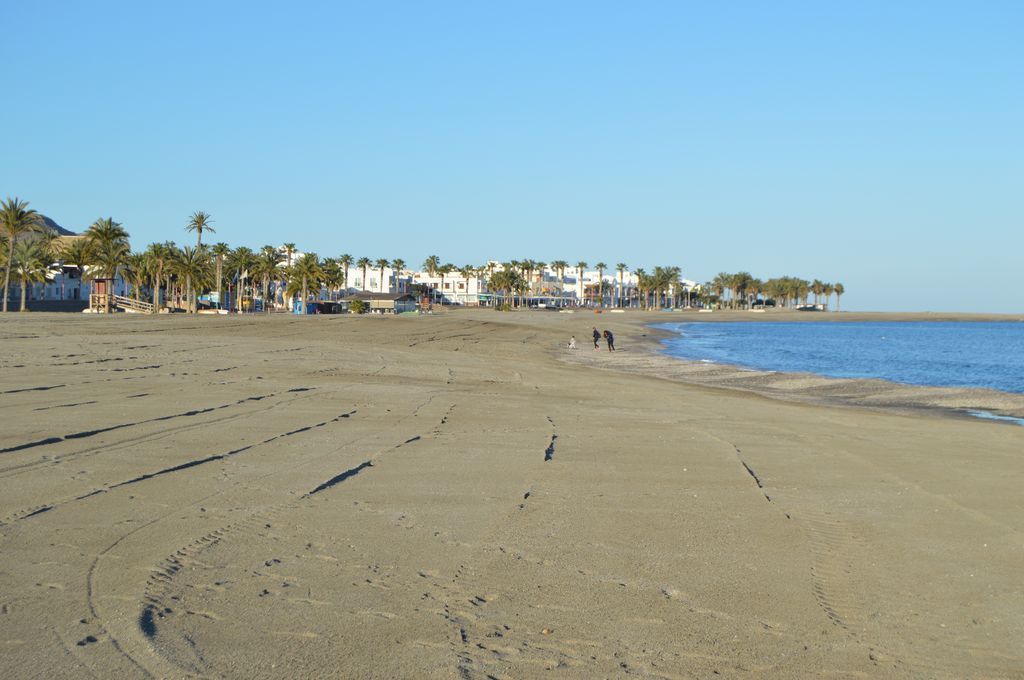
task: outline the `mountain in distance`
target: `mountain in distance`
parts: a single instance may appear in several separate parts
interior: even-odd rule
[[[77,236],[77,233],[64,228],[48,217],[41,215],[41,222],[43,226],[57,232],[61,236]]]

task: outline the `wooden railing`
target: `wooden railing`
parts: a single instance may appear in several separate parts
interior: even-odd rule
[[[153,313],[154,307],[152,303],[142,301],[122,296],[114,295],[112,299],[114,305],[127,311],[132,311],[142,313]]]
[[[109,304],[114,307],[127,311],[142,313],[153,313],[154,307],[152,303],[146,302],[123,296],[115,295],[109,296]],[[89,298],[90,308],[96,311],[106,311],[106,307],[108,303],[108,296],[103,293],[92,293]]]

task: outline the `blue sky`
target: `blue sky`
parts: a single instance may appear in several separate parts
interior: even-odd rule
[[[1024,2],[579,2],[183,3],[19,2],[6,7],[0,53],[9,93],[1,110],[0,195],[21,197],[66,227],[80,231],[99,216],[113,216],[128,228],[138,249],[155,240],[191,241],[183,226],[195,209],[214,214],[217,240],[255,247],[289,241],[325,256],[400,257],[414,264],[433,252],[459,266],[494,258],[678,265],[688,277],[705,281],[718,272],[745,269],[760,277],[789,274],[845,283],[844,309],[1024,311],[1020,272],[1024,270]]]

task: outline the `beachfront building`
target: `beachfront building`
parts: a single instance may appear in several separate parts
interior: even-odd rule
[[[472,306],[488,305],[492,297],[486,283],[486,270],[477,270],[468,278],[456,271],[442,276],[439,272],[432,276],[427,272],[413,272],[411,276],[411,283],[416,285],[429,292],[428,296],[435,302],[442,304]]]
[[[597,270],[583,270],[581,280],[579,271],[574,269],[566,269],[564,291],[577,305],[596,307],[629,307],[631,301],[636,295],[639,279],[636,273],[626,271],[621,274],[612,269],[606,269],[603,273]]]
[[[358,300],[366,303],[370,313],[389,314],[397,314],[418,311],[418,305],[416,296],[410,293],[391,293],[359,292],[348,296],[345,300],[346,309],[352,301]]]
[[[403,294],[410,293],[414,279],[414,275],[406,270],[399,271],[389,266],[383,269],[383,276],[380,268],[368,267],[364,275],[363,269],[352,265],[349,269],[349,280],[346,285],[346,292],[350,294],[366,292],[393,294]]]

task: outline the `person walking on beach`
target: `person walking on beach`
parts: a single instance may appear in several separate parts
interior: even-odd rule
[[[595,351],[599,350],[599,344],[601,336],[599,332],[596,327],[592,327],[593,329],[592,333],[594,346]]]
[[[568,344],[568,349],[572,350],[576,350],[577,349],[577,345],[575,336],[571,336],[570,340]]]
[[[607,343],[608,351],[615,351],[614,344],[614,337],[610,330],[605,330],[603,333],[605,339]]]

